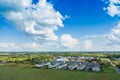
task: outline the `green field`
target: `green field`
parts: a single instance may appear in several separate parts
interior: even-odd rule
[[[44,69],[31,68],[19,67],[14,67],[0,66],[0,80],[120,80],[120,74],[114,73],[103,72],[99,73],[87,72],[74,71],[60,70]]]

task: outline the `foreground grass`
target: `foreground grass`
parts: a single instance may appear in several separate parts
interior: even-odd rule
[[[29,68],[21,67],[16,67],[0,66],[0,80],[120,80],[120,74],[114,73],[104,72],[98,73],[88,72],[72,71],[60,70],[44,69]]]

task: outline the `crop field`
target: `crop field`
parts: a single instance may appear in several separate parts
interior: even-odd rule
[[[15,67],[11,66],[12,67],[8,66],[10,67],[6,66],[0,66],[0,80],[120,80],[120,74],[118,74],[114,72],[108,72],[110,71],[97,73],[93,72],[89,72],[73,71],[63,70],[47,69],[43,69],[23,67],[17,67],[13,66]]]

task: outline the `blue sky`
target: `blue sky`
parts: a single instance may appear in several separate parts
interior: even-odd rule
[[[120,49],[120,27],[119,22],[120,10],[118,9],[119,5],[115,4],[119,4],[120,0],[68,0],[20,0],[22,1],[17,0],[13,2],[11,1],[13,0],[0,0],[0,51],[119,51]]]

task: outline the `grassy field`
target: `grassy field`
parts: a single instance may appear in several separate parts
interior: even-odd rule
[[[98,73],[88,72],[72,71],[60,70],[44,69],[31,68],[19,67],[14,67],[0,66],[0,80],[120,80],[120,74],[114,73],[115,72],[111,73],[105,72]]]

